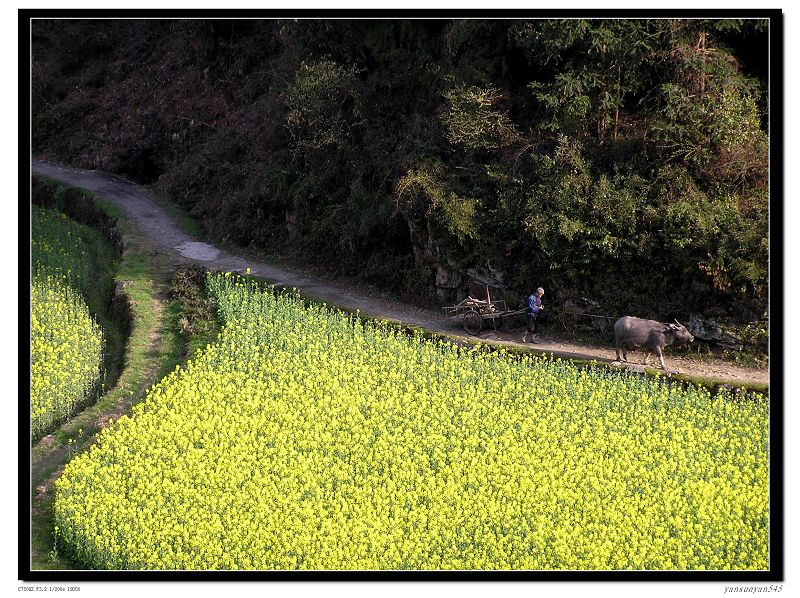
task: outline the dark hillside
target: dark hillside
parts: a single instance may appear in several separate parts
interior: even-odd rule
[[[534,286],[545,286],[552,306],[577,296],[597,300],[601,313],[683,318],[694,312],[743,321],[762,317],[767,310],[768,214],[766,111],[766,23],[749,21],[512,21],[383,20],[57,21],[33,21],[33,148],[36,155],[121,174],[150,185],[197,216],[212,237],[243,246],[278,247],[298,259],[411,296],[460,299],[472,278],[494,282],[516,303]]]

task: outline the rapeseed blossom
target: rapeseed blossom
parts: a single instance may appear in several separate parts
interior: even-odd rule
[[[66,420],[79,405],[92,394],[100,377],[102,357],[102,333],[98,325],[94,322],[80,296],[58,278],[44,276],[36,278],[31,285],[31,431],[35,439],[50,431],[58,424]]]
[[[103,338],[101,329],[92,317],[78,289],[90,275],[86,248],[79,235],[81,227],[60,214],[34,206],[33,215],[31,306],[31,432],[34,439],[41,437],[68,419],[77,408],[92,396],[100,381],[102,364]]]
[[[768,567],[768,405],[763,396],[739,403],[724,395],[712,400],[707,390],[672,386],[635,376],[583,369],[542,357],[520,357],[467,349],[366,323],[321,306],[306,306],[291,293],[272,295],[249,280],[226,274],[210,276],[207,284],[226,324],[217,341],[154,386],[142,403],[102,432],[96,444],[69,463],[56,485],[55,516],[59,539],[87,566],[94,568],[192,570],[227,569],[382,569],[541,569],[763,569]]]

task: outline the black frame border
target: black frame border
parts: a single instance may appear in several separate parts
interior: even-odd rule
[[[214,581],[491,581],[619,582],[624,581],[671,582],[782,582],[785,574],[784,459],[784,313],[783,309],[784,283],[784,112],[784,17],[782,9],[504,9],[237,9],[23,9],[18,9],[19,122],[27,122],[28,126],[19,128],[18,156],[31,156],[30,26],[33,19],[403,19],[460,19],[627,18],[734,18],[770,20],[769,56],[770,232],[770,320],[776,324],[770,330],[770,569],[762,571],[373,571],[163,571],[33,570],[30,565],[30,467],[31,447],[28,421],[20,415],[29,411],[29,393],[24,393],[20,384],[18,433],[19,445],[18,579],[27,582],[90,582],[156,581],[163,582]],[[28,211],[19,210],[19,273],[30,269],[30,220],[21,216]],[[30,161],[19,160],[19,206],[30,205],[30,188],[24,189],[21,181],[30,181],[31,172]],[[30,324],[30,297],[27,289],[19,285],[19,322]],[[30,346],[20,334],[21,354],[30,360]],[[23,379],[30,379],[30,370]]]

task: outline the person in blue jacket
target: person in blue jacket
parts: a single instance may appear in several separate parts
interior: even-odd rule
[[[528,297],[526,308],[526,314],[527,326],[522,341],[524,343],[528,342],[527,338],[529,333],[531,334],[531,341],[536,343],[538,335],[535,331],[536,329],[536,321],[540,313],[544,310],[544,306],[542,305],[541,298],[544,294],[544,291],[540,286],[535,292]]]

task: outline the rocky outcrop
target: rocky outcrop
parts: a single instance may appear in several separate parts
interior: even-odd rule
[[[562,304],[562,310],[566,312],[581,315],[590,315],[599,313],[600,305],[598,301],[587,297],[572,297],[565,300]]]
[[[696,339],[711,343],[716,343],[727,349],[740,349],[743,343],[741,338],[731,333],[724,330],[714,319],[706,318],[699,314],[691,314],[689,322],[685,324],[690,333],[694,335]]]
[[[463,276],[457,271],[451,270],[440,264],[436,264],[436,286],[437,296],[440,302],[446,303],[456,300],[459,289],[463,286]]]

